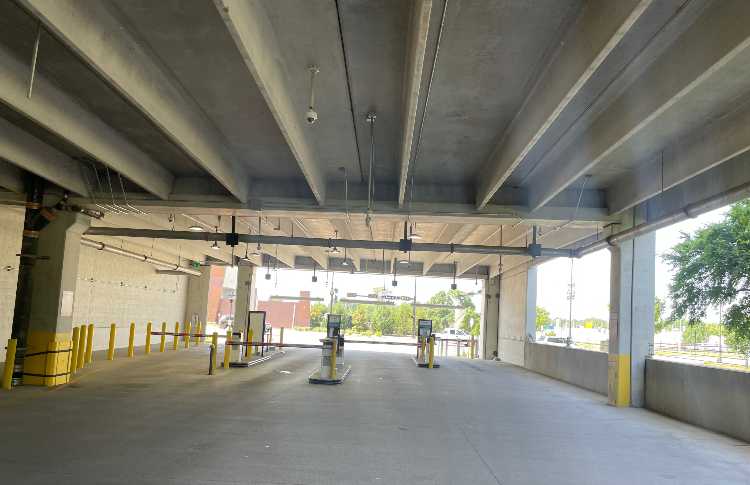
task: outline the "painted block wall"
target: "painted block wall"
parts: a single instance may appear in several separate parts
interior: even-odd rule
[[[168,321],[168,328],[173,328],[175,322],[184,320],[187,295],[188,276],[158,275],[152,265],[82,246],[79,263],[78,280],[74,304],[74,320],[76,327],[82,322],[95,324],[94,350],[107,348],[110,323],[116,323],[118,327],[116,343],[117,347],[127,347],[130,321],[136,321],[136,345],[143,345],[145,341],[145,330],[148,320],[153,321],[155,329],[159,329],[162,321]],[[23,211],[0,207],[0,363],[5,361],[5,344],[10,336],[17,278],[18,255],[20,251]]]

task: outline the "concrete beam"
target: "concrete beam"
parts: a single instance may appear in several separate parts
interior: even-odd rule
[[[45,179],[69,191],[86,196],[91,195],[81,174],[81,168],[78,162],[0,117],[0,157],[27,171]]]
[[[27,99],[29,67],[4,48],[0,46],[0,63],[3,67],[0,71],[0,101],[55,135],[66,140],[74,146],[118,172],[150,193],[162,199],[167,199],[171,190],[173,177],[165,168],[155,162],[146,154],[91,112],[85,109],[73,98],[39,72],[35,76],[33,96]]]
[[[553,172],[539,171],[529,182],[529,207],[533,210],[542,207],[560,192],[591,171],[608,156],[662,120],[672,123],[672,127],[662,126],[665,133],[675,132],[681,126],[689,126],[694,117],[703,115],[707,107],[729,103],[736,92],[745,88],[739,80],[748,78],[750,59],[750,23],[742,21],[750,16],[750,3],[742,0],[728,0],[715,3],[634,82],[622,94],[597,120],[584,135],[564,151]],[[702,110],[701,115],[696,115],[696,110]]]
[[[222,135],[191,98],[183,94],[178,84],[143,45],[134,37],[110,11],[110,7],[104,2],[93,2],[84,8],[75,0],[19,0],[23,5],[121,95],[139,110],[151,121],[174,143],[217,180],[235,197],[243,203],[247,200],[249,182],[247,173],[230,152]]]
[[[355,237],[351,229],[348,219],[332,219],[328,222],[338,231],[340,237],[344,239],[360,239]],[[365,258],[361,251],[353,249],[347,249],[347,256],[351,259],[356,270],[360,270],[360,260]],[[331,237],[330,235],[322,237]]]
[[[327,269],[328,267],[328,255],[322,249],[309,247],[305,248],[300,247],[301,254],[308,256],[314,260],[320,268]],[[291,236],[294,234],[301,234],[306,237],[316,237],[307,227],[303,220],[292,216],[288,221],[291,228],[297,228],[293,231],[283,231],[279,234]]]
[[[447,224],[445,228],[434,242],[446,244],[453,243],[462,243],[479,227],[475,224],[465,224],[456,223],[452,224]],[[450,255],[450,253],[440,253],[438,254],[428,255],[423,265],[423,271],[426,275],[435,264],[445,261]]]
[[[255,0],[213,0],[237,46],[240,53],[265,99],[303,174],[318,203],[323,204],[325,200],[325,174],[313,144],[307,134],[303,125],[303,107],[294,105],[287,80],[283,60],[272,25],[261,1]]]
[[[524,159],[578,94],[596,71],[651,4],[652,0],[617,0],[588,3],[576,23],[570,29],[561,43],[561,48],[529,95],[526,102],[479,173],[477,204],[479,208],[485,207],[505,181]]]
[[[3,160],[0,160],[0,187],[13,192],[20,193],[24,193],[25,191],[23,176],[23,171],[14,165],[8,163]]]
[[[457,271],[457,275],[461,276],[471,269],[479,265],[488,263],[498,257],[494,255],[464,255],[458,260]],[[503,229],[503,238],[502,245],[513,246],[518,246],[520,241],[525,239],[525,235],[530,234],[531,227],[525,225],[521,225],[515,228],[506,226]],[[489,245],[495,244],[500,245],[500,237],[501,225],[478,244]]]
[[[746,103],[732,113],[713,121],[709,125],[678,140],[653,159],[616,179],[607,190],[608,207],[612,214],[618,214],[636,205],[707,171],[750,150],[750,103]]]
[[[399,207],[403,206],[406,196],[406,192],[414,141],[416,133],[422,75],[430,23],[430,18],[432,6],[432,0],[416,0],[412,6],[408,43],[403,95],[404,103],[401,151],[401,167],[399,183],[399,193],[398,197]]]

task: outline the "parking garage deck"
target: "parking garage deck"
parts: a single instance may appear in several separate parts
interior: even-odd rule
[[[0,461],[4,483],[149,484],[322,484],[333,483],[434,484],[733,483],[750,483],[750,448],[745,444],[641,409],[608,407],[604,397],[505,363],[448,358],[441,369],[431,372],[416,368],[407,354],[350,351],[346,357],[354,369],[344,385],[335,387],[307,385],[307,376],[318,363],[319,354],[311,350],[292,350],[283,357],[250,369],[221,370],[214,376],[205,375],[208,358],[205,348],[132,359],[99,360],[79,373],[72,384],[54,389],[23,387],[0,395]]]

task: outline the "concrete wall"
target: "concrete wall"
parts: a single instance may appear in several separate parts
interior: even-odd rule
[[[130,320],[136,322],[136,346],[145,343],[145,328],[147,321],[152,320],[157,327],[164,320],[174,325],[175,320],[184,320],[187,294],[187,276],[158,275],[152,266],[141,262],[82,246],[80,255],[74,307],[73,322],[76,327],[82,322],[95,324],[94,350],[106,349],[110,323],[116,323],[118,327],[116,343],[119,348],[127,346]],[[18,259],[16,255],[20,250],[23,212],[19,210],[0,208],[0,315],[0,363],[5,361],[5,344],[10,336],[16,289]],[[2,269],[10,266],[10,271]]]
[[[750,373],[651,359],[646,359],[646,407],[656,412],[746,441],[750,442]]]
[[[512,363],[520,366],[524,366],[524,347],[527,311],[527,270],[525,265],[509,273],[504,273],[501,280],[500,297],[500,313],[498,333],[498,356],[502,361]]]
[[[606,396],[608,385],[608,353],[599,352],[534,343],[526,343],[526,368],[535,372],[578,386]]]

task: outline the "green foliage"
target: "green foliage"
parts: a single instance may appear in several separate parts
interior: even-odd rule
[[[689,323],[697,323],[705,318],[709,307],[723,305],[728,308],[724,320],[728,335],[739,345],[750,340],[750,199],[734,204],[724,221],[706,226],[691,235],[683,233],[683,240],[664,256],[664,260],[676,271],[670,286],[670,296],[675,304],[671,319],[687,319]]]
[[[338,302],[333,304],[332,313],[341,314],[343,319],[342,327],[354,333],[373,335],[413,335],[415,331],[412,313],[413,307],[411,303],[404,302],[393,306],[357,304],[346,304]],[[470,296],[460,290],[440,291],[429,299],[428,303],[461,306],[464,310],[457,310],[445,308],[417,308],[416,319],[431,319],[433,323],[433,331],[437,333],[456,324],[457,312],[461,315],[460,326],[475,335],[479,335],[480,323],[481,319],[472,302]],[[311,327],[325,327],[325,315],[328,311],[328,305],[317,303],[311,306]]]
[[[682,344],[698,344],[707,342],[711,335],[720,335],[721,330],[718,324],[708,323],[691,323],[693,324],[688,324],[683,332],[682,339]]]
[[[541,331],[544,327],[552,323],[551,317],[549,311],[542,307],[536,306],[536,321],[535,323],[537,331]]]

